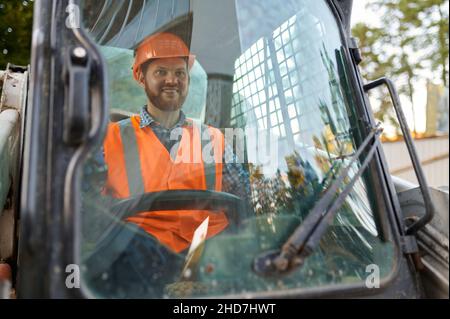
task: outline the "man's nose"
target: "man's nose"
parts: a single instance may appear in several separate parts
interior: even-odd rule
[[[174,73],[170,72],[166,75],[165,79],[165,83],[168,84],[178,84],[178,78]]]

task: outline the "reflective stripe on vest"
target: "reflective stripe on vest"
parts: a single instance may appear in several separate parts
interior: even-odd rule
[[[126,170],[128,181],[130,196],[138,195],[145,193],[144,189],[144,185],[142,177],[141,166],[139,165],[140,161],[136,136],[130,118],[119,122],[121,139],[124,150]],[[215,191],[216,187],[216,162],[203,162],[204,170],[204,174],[206,181],[206,189]],[[206,145],[211,142],[211,135],[207,126],[202,123],[201,124],[194,120],[190,120],[197,130],[199,130],[199,135],[201,138],[201,150],[204,150]]]
[[[192,189],[221,191],[222,185],[222,161],[224,150],[224,135],[217,129],[189,121],[184,128],[174,160],[170,153],[158,138],[150,127],[139,128],[140,120],[138,116],[134,116],[130,119],[110,124],[104,144],[105,158],[108,169],[108,179],[106,185],[106,192],[117,198],[125,198],[147,192],[156,192],[168,190],[187,190]],[[213,212],[202,210],[178,210],[176,211],[160,211],[140,212],[126,220],[139,226],[175,252],[179,252],[188,247],[195,230],[207,216],[210,220],[207,238],[214,236],[226,228],[229,222],[224,212]],[[214,160],[210,163],[202,154],[197,162],[188,163],[177,161],[184,158],[184,151],[201,152],[209,142]]]
[[[119,122],[120,128],[120,132],[125,159],[126,171],[128,182],[130,196],[136,195],[145,193],[144,186],[142,177],[141,166],[139,165],[140,161],[139,157],[137,141],[130,119],[127,119]]]
[[[216,164],[213,162],[203,162],[204,168],[204,175],[206,180],[206,184],[207,190],[215,190],[216,178]],[[202,123],[200,123],[196,120],[192,120],[193,125],[199,130],[201,138],[201,148],[202,152],[205,149],[205,145],[211,142],[211,136],[208,127]]]

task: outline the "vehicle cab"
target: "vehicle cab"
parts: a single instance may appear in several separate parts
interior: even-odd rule
[[[377,84],[365,85],[357,67],[360,57],[349,27],[352,1],[257,0],[213,1],[209,0],[67,1],[40,0],[35,2],[35,15],[27,108],[23,109],[24,125],[21,169],[20,224],[16,289],[18,298],[269,298],[354,297],[417,298],[425,296],[418,272],[417,243],[410,227],[428,215],[406,220],[378,138],[381,130],[374,119],[366,93]],[[141,194],[120,200],[106,200],[102,189],[108,169],[100,159],[108,127],[140,113],[147,102],[145,91],[133,80],[132,69],[135,48],[148,37],[159,32],[173,33],[182,39],[196,59],[190,73],[189,93],[181,109],[192,122],[220,129],[234,156],[222,164],[241,169],[248,194],[203,190],[175,190]],[[165,209],[206,209],[227,214],[228,228],[205,241],[200,224],[186,251],[176,254],[178,263],[158,258],[158,248],[151,252],[134,245],[134,236],[146,236],[129,229],[128,216]],[[113,272],[112,266],[125,251],[133,255],[133,261]],[[121,237],[124,231],[132,235],[126,240]]]

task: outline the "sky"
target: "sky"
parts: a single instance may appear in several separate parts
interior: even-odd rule
[[[415,84],[416,91],[413,98],[414,99],[414,103],[416,123],[416,129],[419,133],[425,131],[426,125],[426,111],[425,109],[427,100],[426,85],[426,79],[422,79]],[[380,21],[377,14],[370,10],[365,8],[366,4],[372,1],[369,0],[354,0],[353,4],[351,24],[353,25],[359,22],[365,22],[371,25],[375,26],[379,25]],[[413,128],[413,116],[411,103],[408,98],[401,96],[400,98],[403,110],[408,121],[411,131]]]
[[[378,16],[375,14],[366,14],[371,11],[365,9],[365,5],[369,2],[371,1],[367,0],[354,0],[353,3],[352,13],[352,17],[351,21],[353,25],[359,22],[366,22],[375,25],[377,25],[379,22]]]

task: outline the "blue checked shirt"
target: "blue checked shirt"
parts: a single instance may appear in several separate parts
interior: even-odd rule
[[[239,162],[230,145],[226,144],[225,147],[223,159],[222,186],[222,191],[238,196],[242,199],[249,205],[251,198],[249,173],[244,168],[243,164]],[[140,128],[148,127],[147,126],[151,128],[160,141],[166,148],[169,152],[175,143],[180,142],[170,138],[172,130],[186,125],[187,118],[181,110],[179,120],[172,129],[167,129],[158,123],[148,112],[145,106],[141,108],[140,117]],[[103,149],[100,152],[96,153],[85,167],[85,176],[93,177],[97,182],[104,185],[105,174],[107,167],[104,160]],[[85,182],[84,189],[88,188]],[[89,185],[90,188],[95,185]],[[180,138],[179,134],[175,134]]]

